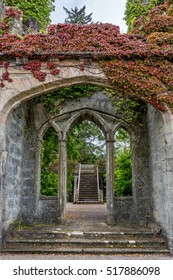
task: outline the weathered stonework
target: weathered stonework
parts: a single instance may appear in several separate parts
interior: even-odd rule
[[[22,190],[23,184],[23,178],[22,174],[23,170],[23,145],[25,122],[25,106],[20,106],[13,111],[9,118],[7,128],[7,133],[6,131],[7,137],[6,146],[7,152],[6,161],[7,163],[5,167],[3,178],[3,218],[2,216],[3,222],[3,230],[7,230],[10,224],[16,221],[20,217],[21,213]]]
[[[131,125],[126,121],[124,113],[117,110],[116,103],[112,103],[109,95],[105,92],[104,88],[112,88],[99,65],[95,62],[91,61],[90,65],[86,67],[84,71],[79,70],[79,59],[68,59],[57,63],[61,73],[56,76],[52,75],[43,67],[47,74],[46,80],[41,82],[34,78],[31,72],[23,69],[18,61],[11,61],[9,71],[13,82],[9,83],[5,81],[5,87],[1,88],[0,101],[0,217],[0,236],[1,242],[10,225],[21,218],[25,224],[36,223],[63,222],[65,218],[66,202],[66,182],[67,166],[66,143],[70,130],[80,121],[87,119],[96,123],[104,133],[107,147],[107,223],[112,224],[128,223],[145,224],[155,221],[161,226],[168,240],[170,251],[173,252],[173,222],[172,218],[173,206],[173,193],[172,189],[173,179],[173,159],[172,155],[173,147],[173,122],[172,115],[169,111],[162,113],[148,105],[148,112],[144,113],[142,123]],[[113,192],[113,155],[114,135],[119,126],[127,129],[132,139],[133,163],[133,196],[125,198],[115,198]],[[50,126],[54,127],[58,134],[60,155],[59,160],[59,192],[56,198],[44,197],[40,195],[40,155],[41,143],[44,133]],[[59,112],[53,115],[47,114],[42,104],[34,103],[35,98],[55,90],[76,84],[89,84],[101,86],[103,90],[96,92],[90,97],[84,97],[80,99],[66,102]]]
[[[170,251],[173,253],[173,215],[172,217],[173,209],[173,187],[172,189],[173,183],[173,121],[172,114],[162,114],[150,106],[149,105],[148,117],[149,131],[150,153],[150,174],[152,190],[153,208],[153,213],[155,221],[162,226],[164,232],[168,239]]]

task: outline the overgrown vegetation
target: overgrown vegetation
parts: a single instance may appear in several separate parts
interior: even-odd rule
[[[47,26],[49,25],[51,21],[50,18],[50,14],[55,8],[54,4],[55,0],[36,0],[38,1],[32,0],[5,0],[6,5],[9,6],[13,6],[21,10],[22,10],[24,23],[31,17],[35,19],[39,22],[41,29],[46,30]]]
[[[57,194],[58,186],[58,139],[56,131],[52,128],[50,127],[46,132],[44,135],[43,140],[42,146],[41,161],[41,194],[43,195],[50,196],[54,196]]]
[[[66,87],[62,89],[57,90],[49,93],[44,96],[39,97],[37,100],[37,102],[41,102],[50,113],[58,113],[59,110],[67,100],[75,100],[84,97],[88,97],[90,96],[99,89],[99,87],[91,85],[83,84],[85,85],[75,85],[70,87]]]
[[[147,5],[143,0],[127,0],[126,2],[125,19],[126,23],[128,27],[128,31],[131,31],[134,25],[135,20],[139,18],[141,16],[145,16],[147,21],[148,12],[154,7],[160,4],[163,4],[164,2],[164,0],[150,0]]]
[[[127,4],[131,5],[126,12],[126,19],[133,34],[120,35],[118,27],[110,24],[98,24],[84,25],[62,24],[50,26],[47,34],[29,34],[23,38],[19,38],[19,36],[6,33],[0,37],[0,50],[3,54],[3,58],[0,62],[2,77],[0,77],[0,86],[2,89],[2,94],[5,94],[6,83],[13,83],[9,70],[10,58],[25,56],[29,58],[29,63],[23,66],[26,71],[30,71],[36,79],[43,83],[46,79],[48,69],[52,75],[59,75],[60,69],[55,68],[55,65],[49,63],[55,58],[62,58],[61,52],[64,52],[63,59],[71,53],[82,52],[84,55],[87,51],[93,60],[98,62],[102,67],[105,74],[115,89],[113,93],[115,95],[119,92],[145,100],[159,110],[165,110],[165,104],[171,107],[173,107],[173,41],[173,0],[166,0],[164,5],[157,5],[164,1],[151,0],[148,6],[141,6],[141,0],[131,1],[129,0]],[[47,100],[42,100],[49,109],[53,112],[57,104],[53,104],[56,100],[54,93],[49,96]],[[86,91],[83,91],[78,95],[78,91],[71,87],[68,99],[72,98],[76,95],[85,96]],[[81,65],[80,61],[75,65],[81,72],[85,71],[87,61],[83,60]],[[44,6],[42,1],[36,1],[41,8]],[[150,5],[156,6],[149,11]],[[69,88],[64,95],[66,99]],[[11,21],[11,13],[8,14]],[[121,177],[117,173],[116,178]],[[24,3],[27,1],[19,1],[18,2]]]
[[[127,196],[132,195],[132,158],[131,142],[130,137],[128,133],[125,129],[121,128],[117,131],[115,139],[116,140],[115,145],[115,173],[114,171],[115,179],[115,192],[116,196]]]

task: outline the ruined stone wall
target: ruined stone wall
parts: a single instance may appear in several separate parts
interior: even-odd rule
[[[36,202],[37,194],[36,196],[37,191],[36,182],[36,175],[38,168],[36,165],[37,149],[38,149],[37,144],[37,132],[34,128],[32,116],[32,113],[30,109],[33,105],[29,103],[27,103],[26,108],[26,118],[25,133],[23,143],[24,148],[23,159],[23,168],[22,172],[23,182],[22,194],[21,207],[21,214],[23,222],[26,224],[32,223],[36,215],[37,215],[36,210],[36,206],[37,200]]]
[[[135,137],[132,148],[133,148],[133,159],[132,157],[133,165],[133,191],[134,199],[136,207],[136,211],[138,220],[142,223],[147,223],[152,220],[152,208],[151,193],[151,189],[149,177],[149,142],[147,124],[147,116],[144,116],[142,125],[138,127],[138,130]]]
[[[147,115],[143,115],[143,122],[141,126],[137,126],[137,125],[133,128],[133,132],[131,136],[132,144],[132,197],[115,197],[114,206],[114,212],[116,223],[134,223],[147,224],[153,220],[152,206],[151,193],[151,189],[149,175],[149,144],[147,124]]]
[[[3,193],[3,228],[4,230],[20,216],[21,203],[22,185],[22,178],[23,160],[22,162],[23,154],[23,141],[24,137],[25,119],[25,106],[20,106],[12,112],[8,122],[7,131],[7,162],[5,168],[4,184]]]
[[[137,218],[136,211],[135,207],[134,200],[133,196],[128,196],[130,197],[115,197],[114,202],[114,212],[116,224],[136,224],[137,222]]]
[[[153,107],[149,106],[148,119],[150,147],[150,171],[152,188],[153,210],[155,221],[160,224],[164,232],[168,238],[169,245],[171,252],[173,247],[173,202],[172,204],[173,198],[173,126],[172,117],[168,113],[162,114],[154,109]]]

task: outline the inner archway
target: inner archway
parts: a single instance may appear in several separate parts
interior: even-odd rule
[[[106,222],[106,205],[104,205],[103,201],[106,202],[106,149],[105,136],[101,130],[94,122],[87,118],[84,120],[82,116],[82,120],[80,120],[72,127],[68,136],[67,145],[67,154],[68,158],[67,163],[67,219],[72,218],[76,208],[81,213],[85,213],[85,220],[87,220],[88,224],[91,223],[91,210],[93,214],[93,217],[98,218],[98,214],[102,222]],[[76,215],[75,213],[75,217],[82,222],[83,218],[82,215]]]

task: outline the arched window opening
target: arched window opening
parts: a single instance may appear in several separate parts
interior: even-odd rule
[[[50,196],[55,196],[57,195],[58,185],[58,137],[56,132],[51,126],[46,132],[44,135],[43,140],[41,155],[41,189],[40,191],[41,195]]]
[[[131,139],[129,134],[126,129],[120,128],[119,128],[115,134],[115,144],[114,161],[115,167],[114,171],[115,181],[115,195],[118,196],[131,196],[132,194],[132,158]]]
[[[73,201],[73,195],[74,177],[75,169],[77,169],[79,164],[92,164],[98,166],[100,187],[106,194],[106,188],[105,190],[106,182],[106,151],[105,138],[102,131],[96,124],[89,120],[84,120],[81,122],[76,124],[71,131],[69,135],[67,144],[68,162],[68,167],[67,190],[68,198],[67,196],[68,201]]]

